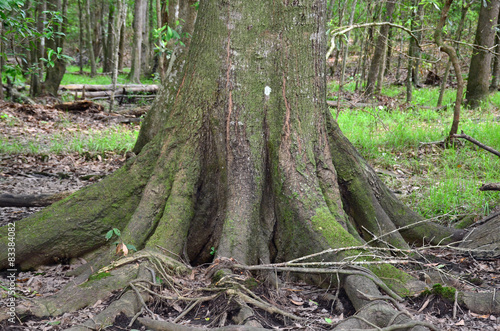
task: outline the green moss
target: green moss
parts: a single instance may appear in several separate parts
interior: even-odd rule
[[[455,228],[460,229],[464,229],[468,227],[474,223],[474,216],[472,215],[467,217],[466,217],[457,224],[456,223]]]
[[[327,207],[317,208],[315,215],[311,219],[311,221],[315,230],[321,233],[331,247],[336,248],[354,246],[361,244],[341,226],[337,221],[336,217],[330,211]]]
[[[102,273],[93,274],[89,276],[88,281],[89,282],[95,281],[103,279],[107,277],[111,277],[112,275],[108,272],[100,272]]]
[[[455,300],[455,296],[456,290],[455,288],[451,287],[442,286],[441,284],[437,283],[438,284],[434,284],[431,290],[427,290],[422,293],[424,295],[434,294],[437,295],[446,300],[452,302]]]
[[[249,278],[244,281],[244,283],[245,287],[251,290],[252,289],[256,288],[259,284],[259,282],[254,278]]]
[[[413,295],[415,293],[410,293],[406,285],[409,282],[415,279],[409,275],[401,270],[389,264],[378,264],[376,265],[371,265],[369,269],[387,285],[387,286],[400,295],[403,296]]]

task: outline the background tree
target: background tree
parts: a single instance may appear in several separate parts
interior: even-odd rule
[[[134,33],[132,51],[132,59],[130,72],[128,78],[131,81],[135,83],[140,83],[141,66],[142,52],[142,40],[145,22],[146,14],[146,6],[147,2],[144,0],[135,0],[133,27]]]
[[[373,94],[377,83],[377,78],[381,76],[379,76],[379,72],[385,65],[385,58],[387,43],[387,39],[389,31],[390,25],[382,25],[378,36],[374,54],[372,58],[368,75],[365,93],[369,95]],[[396,1],[390,0],[386,2],[385,8],[385,12],[383,16],[385,22],[391,22],[393,13],[395,8]]]
[[[491,0],[481,2],[472,58],[471,59],[467,86],[466,97],[467,103],[470,107],[475,108],[479,106],[481,102],[487,98],[489,91],[489,86],[491,71],[491,63],[492,55],[489,50],[493,45],[496,30],[495,26],[498,20],[500,4],[500,0]]]
[[[51,0],[47,2],[47,9],[60,15],[57,23],[52,27],[50,32],[53,36],[52,38],[48,38],[46,42],[47,49],[46,62],[46,72],[45,79],[42,85],[42,93],[54,96],[58,95],[59,86],[66,70],[66,64],[69,58],[70,57],[64,55],[64,44],[66,36],[67,17],[66,19],[68,2],[67,0]]]

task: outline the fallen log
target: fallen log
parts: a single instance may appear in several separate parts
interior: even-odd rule
[[[113,85],[95,85],[75,84],[70,85],[63,85],[59,87],[59,90],[64,91],[109,91],[113,89]],[[117,84],[116,87],[117,90],[121,89],[125,89],[126,91],[143,92],[156,92],[158,89],[158,85],[147,85],[131,84],[127,85],[123,84]]]
[[[104,111],[104,107],[100,105],[89,100],[79,100],[81,101],[67,102],[60,104],[53,106],[57,109],[67,111],[86,111],[88,110],[92,112],[99,112]]]
[[[500,183],[490,183],[486,184],[484,184],[478,189],[481,191],[500,191]]]
[[[75,191],[64,191],[59,193],[51,194],[29,195],[24,195],[4,194],[0,194],[0,207],[44,207],[50,205],[71,195]]]

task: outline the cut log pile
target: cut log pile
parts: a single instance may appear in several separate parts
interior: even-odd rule
[[[59,88],[60,93],[70,93],[77,99],[86,99],[90,100],[107,99],[111,97],[113,89],[112,85],[94,85],[74,84],[72,85],[64,85]],[[127,85],[122,85],[116,85],[115,98],[133,97],[134,98],[154,98],[158,90],[158,85],[135,85],[131,84]]]

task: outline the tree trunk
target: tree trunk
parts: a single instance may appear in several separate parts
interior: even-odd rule
[[[421,52],[414,38],[410,38],[409,43],[409,55],[412,59],[410,61],[412,65],[409,70],[411,70],[411,76],[410,74],[412,84],[416,87],[420,87],[420,81],[419,72]],[[423,12],[424,6],[418,1],[414,1],[413,5],[416,11],[412,12],[411,29],[416,32],[415,35],[420,43],[422,33],[421,31],[423,16]]]
[[[452,62],[449,58],[446,66],[445,71],[442,77],[442,81],[440,87],[440,92],[437,104],[437,108],[441,107],[444,95],[445,88],[446,88],[450,70]],[[456,31],[457,35],[455,40],[459,41],[461,38],[467,12],[474,0],[470,0],[469,4],[464,1],[461,12],[461,19]],[[457,43],[455,47],[457,58],[459,50],[458,45]]]
[[[86,40],[87,50],[90,62],[91,68],[90,76],[93,77],[97,74],[97,71],[94,51],[93,44],[93,37],[91,27],[91,22],[92,18],[90,8],[90,1],[92,0],[85,0],[86,9],[85,22],[86,36]]]
[[[48,10],[60,12],[62,15],[63,19],[59,26],[54,26],[55,34],[52,39],[47,40],[47,47],[56,50],[60,49],[63,50],[65,41],[67,21],[67,0],[62,1],[60,0],[53,0],[46,3],[50,6]],[[42,90],[43,94],[48,94],[57,97],[60,84],[65,73],[66,67],[66,61],[61,58],[55,58],[53,67],[49,66],[47,67],[45,80],[42,85]]]
[[[43,76],[43,66],[40,60],[43,56],[43,42],[45,41],[43,37],[37,38],[31,42],[30,48],[31,52],[31,64],[33,68],[30,81],[30,96],[36,96],[40,95],[41,91],[41,80]],[[36,21],[36,30],[38,34],[43,34],[45,16],[46,2],[38,2],[36,5],[36,9],[34,17]]]
[[[493,46],[496,30],[494,26],[498,20],[498,16],[500,5],[500,0],[493,0],[489,1],[482,1],[480,5],[480,9],[472,58],[471,59],[466,95],[467,104],[473,108],[477,108],[488,96],[489,92],[489,88],[491,57],[491,52],[482,48],[489,48]]]
[[[119,73],[123,72],[125,56],[125,41],[126,25],[126,21],[127,11],[128,7],[124,6],[124,12],[122,16],[122,20],[121,25],[119,32],[120,37],[119,38],[118,67],[118,71]]]
[[[497,91],[499,87],[500,77],[500,33],[496,28],[495,39],[495,49],[494,62],[492,72],[492,78],[490,87],[490,91]],[[497,21],[497,26],[500,26],[500,14]]]
[[[78,63],[80,68],[80,72],[81,76],[83,73],[83,57],[84,45],[83,47],[84,41],[84,32],[83,23],[84,25],[83,18],[83,11],[82,0],[78,0],[78,7],[79,27],[79,47],[78,51],[79,59]]]
[[[141,66],[142,50],[142,41],[145,19],[146,12],[144,7],[147,5],[146,0],[136,0],[134,10],[134,19],[133,26],[134,34],[132,50],[132,58],[131,69],[128,78],[132,83],[140,83]]]
[[[181,32],[187,34],[182,40],[185,46],[178,44],[174,46],[168,64],[168,68],[166,69],[163,88],[159,92],[159,97],[154,101],[153,108],[162,107],[169,109],[174,106],[177,95],[184,79],[183,70],[186,63],[187,57],[197,15],[197,11],[194,5],[197,2],[195,0],[183,1],[183,5],[179,7],[179,18],[185,22]],[[164,126],[168,118],[159,112],[148,112],[142,124],[138,139],[134,148],[134,152],[138,153]],[[175,12],[175,7],[169,10]],[[159,70],[162,72],[160,66]],[[160,58],[163,56],[160,54]]]
[[[378,36],[374,54],[372,60],[369,71],[365,93],[368,95],[373,95],[378,76],[380,66],[383,65],[384,55],[386,52],[387,38],[389,30],[389,25],[384,25],[380,27],[379,37]],[[393,13],[395,8],[395,1],[387,1],[384,19],[385,22],[391,22]]]
[[[342,61],[342,69],[340,78],[339,91],[339,92],[342,90],[344,83],[346,66],[347,62],[349,46],[350,30],[346,35],[346,41],[343,52]],[[353,23],[355,11],[357,3],[357,0],[354,0],[352,4],[348,25],[352,25]]]
[[[215,258],[231,257],[242,265],[285,261],[328,249],[355,246],[368,241],[379,246],[409,247],[407,243],[451,243],[463,237],[463,232],[427,222],[406,207],[388,190],[341,132],[326,105],[325,46],[325,1],[260,1],[201,1],[188,59],[182,69],[177,90],[170,103],[158,101],[151,110],[164,124],[140,151],[115,173],[30,217],[15,224],[16,264],[23,268],[87,254],[88,264],[79,271],[85,277],[111,262],[113,246],[104,239],[111,227],[121,229],[121,240],[140,249],[138,256],[163,248],[197,265],[212,261],[211,247],[216,248]],[[52,315],[94,303],[105,295],[98,290],[124,287],[132,278],[141,277],[141,267],[128,266],[120,281],[102,280],[89,289],[82,286],[71,287],[54,299],[41,299],[43,304],[28,307],[32,313]],[[408,293],[407,285],[414,280],[391,265],[371,265],[370,270],[400,293]],[[365,311],[370,322],[374,324],[372,311],[357,297],[356,286],[359,282],[349,275],[343,284],[358,309]],[[327,261],[337,261],[353,253],[344,252],[320,256]],[[0,246],[7,247],[10,227],[1,227]],[[7,250],[0,250],[0,268],[7,268],[10,262]],[[377,291],[373,280],[363,279],[363,286],[369,294]],[[394,321],[401,314],[391,308],[376,308],[389,314],[388,319]],[[64,300],[62,296],[78,294],[78,300]],[[139,303],[131,315],[141,309]]]
[[[115,1],[111,1],[109,4],[108,21],[108,25],[106,37],[105,41],[105,45],[103,65],[103,72],[107,73],[112,72],[112,60],[114,49],[115,41],[115,37],[112,31],[115,24],[116,16],[115,12],[116,10],[115,5]]]
[[[4,42],[4,38],[3,21],[0,20],[0,100],[4,100],[3,81],[3,76],[4,56],[5,49]]]
[[[442,9],[441,10],[440,20],[439,21],[435,31],[434,38],[435,42],[442,52],[446,53],[453,65],[455,73],[457,77],[457,91],[454,109],[453,119],[451,128],[447,140],[451,139],[453,135],[457,134],[460,117],[460,113],[463,96],[464,82],[462,76],[460,65],[456,52],[454,48],[448,45],[444,44],[442,36],[442,31],[446,21],[451,4],[454,0],[446,0]]]
[[[111,65],[112,63],[112,87],[109,111],[112,112],[114,104],[114,95],[118,77],[119,62],[120,38],[120,34],[125,17],[126,9],[126,3],[122,0],[116,0],[116,13],[113,26],[112,25],[111,37],[113,41],[111,51],[112,49]]]

